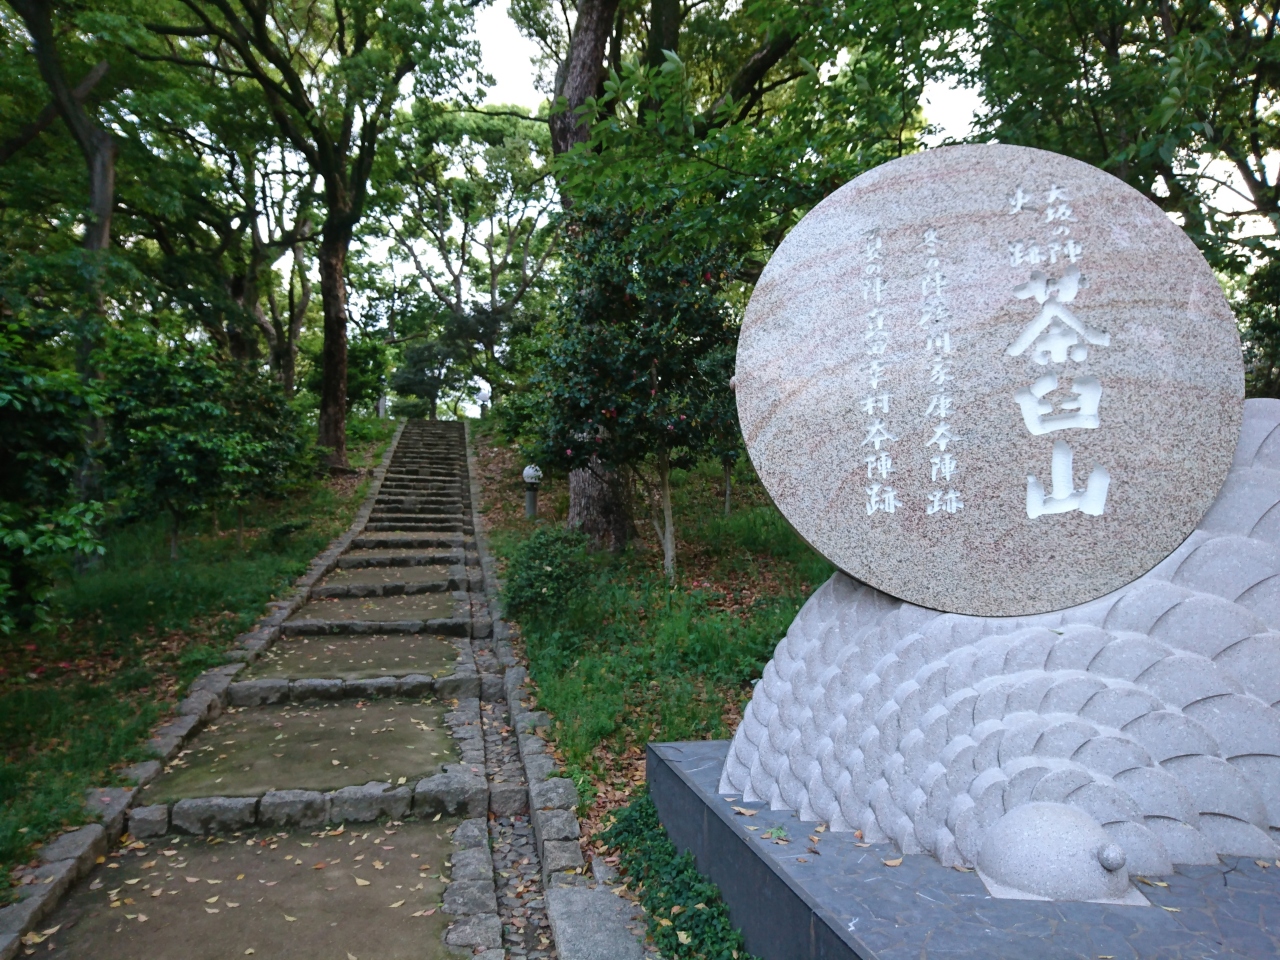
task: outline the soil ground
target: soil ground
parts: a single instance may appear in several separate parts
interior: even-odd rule
[[[415,673],[436,677],[451,674],[458,651],[452,643],[437,636],[421,634],[400,635],[336,636],[289,639],[280,641],[260,659],[247,674],[247,678],[290,678],[319,677],[352,680],[383,676],[402,676]]]
[[[372,700],[246,708],[227,714],[196,736],[181,759],[170,764],[169,771],[143,790],[139,804],[158,803],[187,797],[255,795],[273,789],[329,790],[376,780],[397,783],[404,777],[408,782],[438,772],[440,764],[454,762],[459,754],[442,719],[445,708],[433,701]]]
[[[446,955],[441,939],[447,920],[438,909],[445,885],[440,878],[451,850],[449,834],[455,822],[364,825],[358,830],[252,834],[222,839],[169,837],[127,850],[96,869],[89,883],[80,883],[42,929],[58,928],[37,950],[37,955],[92,960],[228,960],[250,956],[268,960],[429,960]]]

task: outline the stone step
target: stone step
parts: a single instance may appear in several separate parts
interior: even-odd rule
[[[388,550],[373,550],[368,553],[349,554],[340,558],[337,565],[338,569],[347,570],[428,566],[460,564],[475,554],[467,555],[460,551],[420,553],[415,551],[405,551],[401,553],[393,553]]]
[[[407,549],[452,550],[459,551],[463,549],[464,543],[462,536],[432,536],[417,534],[409,534],[398,536],[391,533],[357,537],[352,541],[351,550],[387,549]]]
[[[471,621],[469,617],[390,621],[295,619],[282,625],[282,635],[288,637],[338,635],[398,634],[433,634],[445,636],[468,637],[471,632]]]
[[[464,527],[462,520],[452,522],[443,521],[428,523],[366,523],[364,530],[369,531],[437,532],[455,531],[470,533],[470,525]]]

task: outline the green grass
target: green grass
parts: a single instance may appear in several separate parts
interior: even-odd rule
[[[494,538],[496,551],[507,560],[506,599],[508,612],[520,625],[540,705],[554,717],[556,744],[583,792],[584,809],[593,798],[594,784],[611,776],[608,759],[651,741],[720,738],[730,734],[724,719],[725,706],[741,704],[809,592],[831,575],[832,568],[791,530],[746,469],[739,472],[738,490],[748,504],[727,517],[719,515],[718,464],[676,476],[675,505],[682,543],[684,580],[672,587],[661,574],[660,559],[651,551],[631,551],[620,557],[587,553],[581,539],[550,524],[532,533],[501,530]]]
[[[6,872],[30,856],[32,845],[63,829],[85,822],[84,790],[113,783],[112,768],[144,758],[143,745],[150,730],[198,673],[223,661],[222,654],[233,639],[263,613],[264,603],[283,593],[333,537],[345,529],[366,493],[367,482],[348,486],[343,494],[317,481],[303,483],[291,499],[254,504],[246,510],[244,547],[237,546],[234,515],[222,517],[222,535],[213,534],[211,515],[184,530],[179,560],[170,562],[165,520],[155,519],[114,525],[105,532],[106,553],[100,563],[61,584],[54,599],[65,624],[55,635],[0,637],[0,870]],[[370,439],[353,452],[353,466],[376,464],[396,424],[373,422],[356,428]]]

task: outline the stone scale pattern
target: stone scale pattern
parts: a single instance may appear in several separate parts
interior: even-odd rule
[[[1001,619],[942,614],[898,601],[837,572],[803,607],[764,672],[732,743],[718,787],[845,831],[861,830],[867,842],[892,840],[903,853],[930,853],[947,865],[974,866],[986,831],[1007,812],[1032,801],[1063,803],[1088,813],[1125,850],[1129,874],[1167,875],[1175,864],[1216,864],[1220,855],[1271,858],[1280,856],[1280,496],[1280,400],[1249,400],[1234,461],[1221,493],[1194,533],[1167,559],[1131,585],[1095,601],[1051,614]]]

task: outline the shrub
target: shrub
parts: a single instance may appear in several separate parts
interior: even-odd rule
[[[691,853],[678,854],[659,821],[655,806],[646,792],[615,813],[615,821],[599,838],[619,851],[619,865],[632,882],[648,915],[649,932],[662,957],[672,960],[754,960],[746,951],[741,933],[734,928],[716,886],[698,874]]]
[[[508,570],[504,598],[507,612],[512,616],[545,621],[563,611],[590,575],[592,566],[587,554],[588,539],[579,532],[556,527],[543,527],[514,549]]]

